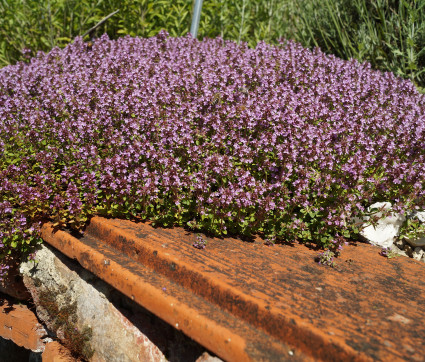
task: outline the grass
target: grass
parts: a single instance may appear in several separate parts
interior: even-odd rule
[[[425,85],[425,0],[378,0],[374,1],[358,0],[212,0],[204,2],[200,21],[199,38],[220,36],[225,39],[247,42],[252,48],[260,41],[276,44],[280,38],[296,40],[306,47],[319,47],[324,51],[344,59],[355,58],[361,62],[369,61],[375,69],[394,72],[398,76],[412,80],[421,91]],[[34,0],[18,1],[0,0],[0,66],[14,63],[40,51],[48,51],[55,46],[64,47],[77,36],[85,34],[85,40],[107,33],[113,39],[124,35],[150,37],[164,29],[172,36],[178,37],[189,33],[193,0],[54,0],[42,1]],[[116,11],[114,15],[87,35],[87,31]]]

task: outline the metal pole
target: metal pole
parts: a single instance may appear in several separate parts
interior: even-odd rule
[[[120,11],[119,10],[119,9],[111,13],[104,18],[100,21],[98,23],[83,34],[82,37],[83,38],[88,34],[90,34],[95,31],[94,30],[105,22],[111,17]]]
[[[194,8],[192,20],[190,32],[194,38],[197,38],[197,36],[199,25],[200,17],[202,6],[203,0],[195,0],[195,6]]]

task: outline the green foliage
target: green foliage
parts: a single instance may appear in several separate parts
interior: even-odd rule
[[[56,46],[63,47],[67,44],[77,35],[81,35],[102,19],[112,4],[106,0],[91,1],[87,0],[56,0],[40,1],[34,0],[18,1],[0,0],[0,64],[5,65],[19,60],[23,60],[25,56],[22,52],[25,48],[30,49],[34,52],[39,50],[46,51]],[[107,24],[98,31],[108,31]]]
[[[252,48],[261,40],[275,44],[280,37],[294,39],[309,47],[319,46],[324,51],[346,59],[355,58],[361,61],[369,61],[375,68],[391,71],[400,76],[411,79],[419,88],[425,89],[425,0],[379,0],[375,1],[357,0],[296,0],[213,0],[204,2],[199,32],[199,37],[216,37],[247,42]],[[64,47],[76,36],[84,34],[116,10],[120,10],[84,38],[97,37],[106,32],[113,39],[124,35],[150,37],[164,29],[172,36],[180,36],[189,32],[193,0],[95,0],[72,0],[20,1],[0,0],[0,66],[27,59],[38,51],[47,51],[56,46]],[[257,225],[258,215],[255,209],[244,209],[240,211],[245,217],[243,222],[231,225],[231,218],[226,217],[223,210],[209,209],[194,223],[194,200],[182,200],[181,205],[176,207],[173,194],[163,194],[163,198],[153,205],[143,200],[113,200],[104,195],[98,195],[101,200],[105,196],[106,202],[95,207],[85,205],[78,216],[69,214],[65,207],[49,210],[49,200],[34,200],[33,204],[24,205],[21,212],[29,218],[42,222],[43,215],[50,214],[55,226],[70,225],[77,229],[85,225],[90,216],[96,213],[108,216],[128,218],[141,214],[161,225],[187,225],[196,230],[211,230],[218,235],[234,234],[251,235],[253,227],[272,240],[283,236],[287,238],[320,240],[323,246],[331,249],[334,236],[326,232],[325,217],[321,214],[322,200],[313,194],[306,196],[316,208],[291,210],[300,217],[292,223],[283,214],[278,223],[289,227],[276,229],[276,223],[267,221],[272,217],[261,215],[264,224]],[[0,170],[9,165],[18,164],[23,157],[33,160],[31,172],[36,175],[43,166],[41,160],[34,158],[34,151],[25,141],[22,133],[10,139],[0,160]],[[29,228],[23,232],[17,231],[3,240],[7,250],[18,250],[26,255],[42,240]],[[415,220],[407,222],[402,232],[409,237],[422,236],[425,232]],[[55,174],[59,174],[62,167],[71,164],[73,149],[64,150],[64,157],[55,164]],[[51,178],[50,194],[62,196],[64,191],[58,179]],[[23,222],[18,215],[12,215],[8,223],[17,225]],[[344,192],[339,184],[335,184],[330,189],[331,193],[340,194]],[[20,203],[19,196],[11,194],[8,201],[14,205]],[[340,232],[341,236],[349,237],[344,228]],[[202,144],[208,140],[201,137],[196,141]],[[223,102],[218,92],[216,103]],[[5,224],[0,223],[0,230],[6,228]],[[22,173],[20,182],[27,177]]]
[[[420,89],[425,87],[425,0],[379,0],[375,1],[359,0],[296,0],[204,0],[198,38],[220,36],[224,39],[244,41],[253,47],[261,40],[274,44],[281,38],[293,39],[308,47],[318,46],[325,52],[334,54],[344,59],[355,58],[361,61],[370,61],[373,67],[386,71],[391,71],[400,76],[411,79]],[[26,48],[32,50],[33,55],[37,50],[47,51],[56,46],[63,47],[76,36],[84,34],[114,11],[119,10],[84,39],[89,40],[90,36],[97,37],[106,32],[112,38],[126,35],[150,37],[164,29],[172,36],[182,36],[189,32],[193,5],[193,0],[54,0],[38,1],[34,0],[20,1],[0,0],[0,67],[29,57],[21,52]]]
[[[319,264],[327,266],[334,268],[337,264],[334,261],[334,257],[337,256],[338,253],[334,253],[334,252],[329,250],[325,250],[325,251],[319,254],[316,258],[316,260]]]
[[[112,38],[124,35],[150,37],[165,29],[172,36],[183,36],[190,30],[192,6],[193,0],[139,0],[135,1],[125,0],[99,0],[95,1],[83,0],[16,1],[0,0],[0,66],[26,59],[21,50],[28,48],[35,52],[39,50],[47,51],[56,46],[63,47],[75,37],[84,34],[104,18],[119,9],[119,12],[106,21],[90,35],[99,36],[106,32]],[[292,37],[290,19],[292,15],[292,3],[288,1],[282,2],[274,0],[267,1],[257,0],[215,0],[204,2],[202,11],[199,38],[220,36],[226,39],[246,41],[253,47],[260,40],[272,41],[282,37]],[[89,40],[88,34],[84,40]]]
[[[395,258],[399,256],[400,256],[400,254],[396,252],[391,250],[391,247],[385,247],[387,248],[382,248],[380,252],[380,255],[389,259]]]
[[[408,217],[405,221],[400,229],[400,237],[405,237],[411,239],[419,239],[424,237],[425,235],[425,223],[424,223],[416,216],[412,216],[414,217]]]
[[[385,71],[391,71],[399,76],[410,79],[423,90],[425,86],[425,0],[379,0],[375,1],[359,0],[312,0],[300,2],[297,15],[301,22],[297,29],[297,40],[301,41],[305,46],[318,46],[325,52],[334,54],[344,59],[355,58],[362,62],[369,61],[373,67]]]

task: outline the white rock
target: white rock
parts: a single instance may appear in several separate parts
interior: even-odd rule
[[[222,360],[216,357],[210,355],[206,352],[205,352],[195,361],[198,362],[223,362]]]
[[[413,258],[416,260],[420,261],[424,253],[424,250],[420,247],[416,247],[413,252]]]
[[[423,223],[425,222],[425,211],[415,211],[415,213],[414,211],[410,217],[412,218],[416,217],[417,219]]]
[[[382,247],[389,247],[393,244],[397,237],[401,226],[406,219],[404,215],[393,212],[390,215],[379,220],[376,226],[371,225],[364,227],[360,234],[365,240],[374,245]],[[365,225],[370,218],[375,216],[382,217],[383,212],[390,210],[392,206],[390,202],[379,202],[371,205],[367,210],[370,214],[370,216],[364,216],[363,223]]]

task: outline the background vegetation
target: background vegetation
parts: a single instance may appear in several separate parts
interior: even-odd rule
[[[355,58],[362,62],[369,61],[374,68],[391,71],[400,76],[411,79],[421,90],[425,87],[425,0],[209,0],[204,2],[199,33],[199,38],[220,36],[226,39],[248,42],[251,47],[261,40],[274,44],[282,37],[296,40],[308,47],[318,46],[325,52],[334,54],[344,59]],[[193,0],[0,0],[0,67],[34,55],[38,50],[47,51],[55,46],[64,47],[76,36],[84,34],[114,11],[120,10],[92,32],[85,35],[85,40],[107,33],[112,39],[125,35],[149,37],[164,29],[174,36],[180,36],[189,32]]]

